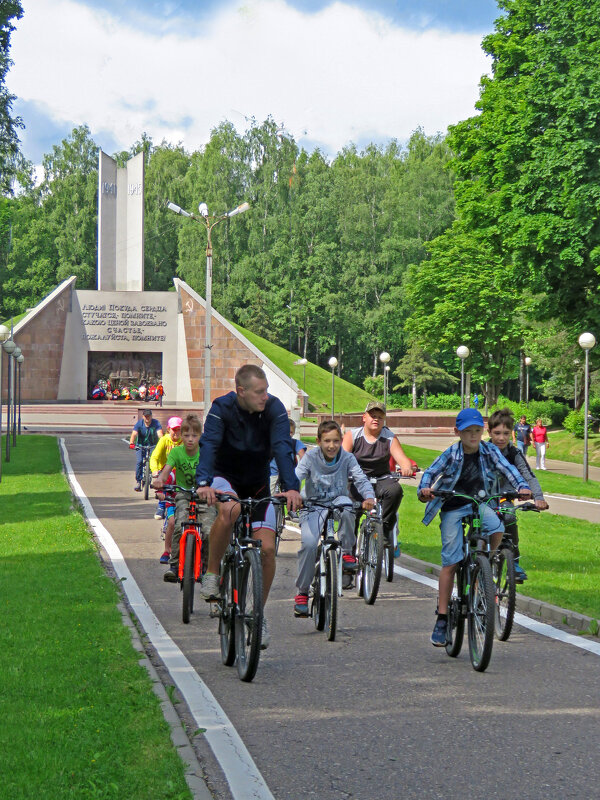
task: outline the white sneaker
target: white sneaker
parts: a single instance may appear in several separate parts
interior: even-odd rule
[[[207,601],[219,599],[220,593],[220,583],[219,576],[211,573],[207,573],[203,576],[199,591],[200,595]]]
[[[263,614],[262,624],[262,628],[261,647],[263,650],[267,649],[270,643],[270,634],[268,628],[266,619]]]

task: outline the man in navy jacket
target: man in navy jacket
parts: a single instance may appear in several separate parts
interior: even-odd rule
[[[289,510],[297,510],[301,505],[299,483],[294,471],[295,462],[287,412],[280,400],[267,392],[268,384],[264,371],[256,365],[246,364],[238,370],[235,377],[236,391],[215,399],[206,418],[200,445],[200,455],[196,476],[199,496],[211,505],[218,501],[216,492],[231,492],[240,497],[269,497],[269,462],[273,456],[278,466],[282,488]],[[240,512],[238,503],[219,503],[217,518],[211,529],[208,568],[199,591],[207,599],[217,598],[219,590],[218,575],[221,561],[229,541],[233,525]],[[275,515],[271,503],[259,505],[253,516],[253,537],[262,540],[263,588],[263,605],[266,601],[275,573]],[[265,622],[263,626],[262,647],[267,647],[269,640]]]

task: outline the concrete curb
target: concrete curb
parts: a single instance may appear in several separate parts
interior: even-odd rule
[[[185,778],[194,800],[214,800],[214,796],[209,790],[204,779],[202,767],[184,730],[181,719],[167,693],[164,685],[156,670],[148,657],[138,631],[129,614],[126,605],[121,601],[117,604],[123,619],[124,624],[130,631],[133,647],[144,656],[139,662],[147,671],[152,682],[152,687],[154,692],[160,700],[162,712],[171,732],[171,739],[177,751],[185,766]]]
[[[517,597],[516,610],[521,613],[560,626],[572,628],[579,632],[590,631],[590,625],[596,622],[594,618],[535,599],[518,593]],[[400,564],[405,567],[423,575],[432,575],[439,576],[440,566],[429,562],[422,561],[408,555],[402,554],[400,558]]]

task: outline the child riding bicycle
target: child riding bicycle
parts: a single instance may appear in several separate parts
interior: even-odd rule
[[[157,478],[159,474],[166,465],[168,453],[176,446],[181,445],[181,431],[182,419],[178,417],[170,417],[167,424],[167,433],[159,440],[150,457],[150,469],[153,479]],[[170,513],[167,523],[165,533],[165,550],[160,558],[160,563],[168,563],[171,550],[174,525],[174,516]],[[166,498],[159,500],[154,519],[161,519],[165,518],[168,502]]]
[[[334,420],[326,420],[319,425],[317,433],[318,448],[311,450],[296,467],[296,475],[300,481],[306,479],[303,496],[332,501],[337,505],[346,505],[352,502],[347,495],[349,478],[353,481],[363,499],[363,508],[372,509],[376,503],[372,486],[360,468],[354,456],[342,449],[342,433],[339,425]],[[298,555],[298,577],[296,583],[298,591],[294,601],[294,616],[299,617],[308,617],[308,591],[314,576],[316,555],[323,517],[327,513],[323,510],[300,510],[301,546]],[[353,553],[355,541],[355,514],[350,508],[344,508],[335,513],[339,521],[338,535],[342,545],[342,567],[345,572],[354,572],[357,567],[357,560]]]
[[[476,496],[482,491],[487,495],[491,495],[497,478],[501,476],[525,499],[531,497],[531,490],[516,468],[509,463],[494,444],[481,441],[484,427],[483,417],[477,409],[465,408],[457,416],[454,431],[461,439],[441,454],[423,474],[418,491],[418,499],[427,504],[423,522],[427,526],[440,510],[440,525],[442,544],[442,566],[439,578],[438,616],[431,638],[432,645],[443,648],[446,644],[448,603],[451,595],[455,571],[462,558],[462,519],[472,514],[472,504],[459,497],[443,500],[434,496],[434,487],[441,490],[452,490],[463,495]],[[491,536],[491,549],[495,550],[501,541],[505,527],[492,507],[485,505],[482,509],[482,533]]]

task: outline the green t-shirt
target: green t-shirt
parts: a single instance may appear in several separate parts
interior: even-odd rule
[[[195,479],[196,469],[199,459],[199,448],[193,456],[187,455],[184,445],[180,445],[173,448],[167,456],[167,464],[176,469],[176,480],[177,484],[186,488],[191,489],[195,486]]]

